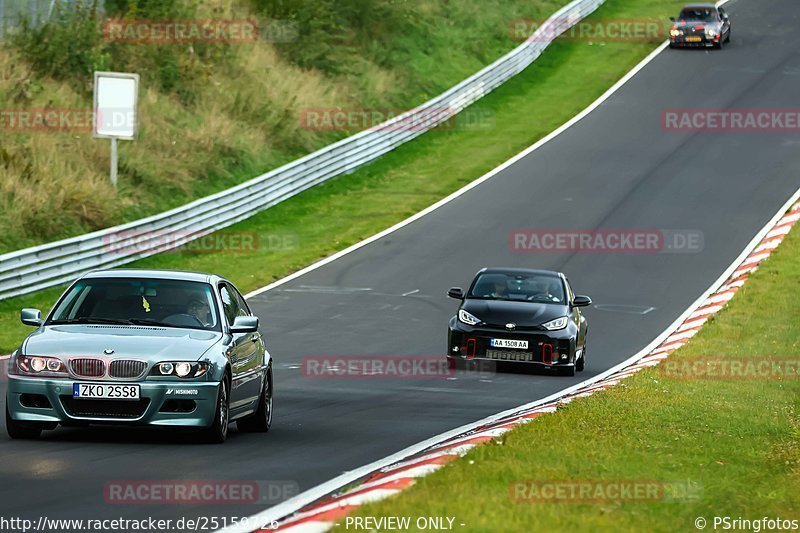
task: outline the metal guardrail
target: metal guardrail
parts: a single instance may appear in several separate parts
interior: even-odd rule
[[[439,125],[528,67],[556,37],[596,10],[606,0],[575,0],[558,11],[542,24],[526,42],[464,81],[420,106],[370,129],[351,136],[232,188],[163,213],[133,222],[72,238],[0,255],[0,300],[63,284],[90,270],[114,267],[180,246],[192,240],[234,224],[322,182],[354,170]]]

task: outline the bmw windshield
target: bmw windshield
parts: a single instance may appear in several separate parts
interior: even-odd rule
[[[75,283],[58,304],[46,325],[75,324],[107,324],[146,325],[220,331],[219,315],[211,286],[205,283],[189,281],[157,279],[101,278],[86,278]]]
[[[700,22],[712,22],[717,20],[715,10],[710,8],[687,8],[682,10],[678,18],[679,21]]]

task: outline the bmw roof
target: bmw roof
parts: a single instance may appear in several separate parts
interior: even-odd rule
[[[212,274],[195,272],[172,270],[138,269],[125,269],[98,270],[87,273],[83,278],[131,278],[162,279],[192,281],[210,283],[218,279],[223,279],[218,276]]]
[[[513,275],[530,275],[534,274],[541,275],[548,275],[556,277],[560,277],[562,274],[556,271],[537,269],[517,268],[495,267],[483,268],[478,273],[500,274]]]

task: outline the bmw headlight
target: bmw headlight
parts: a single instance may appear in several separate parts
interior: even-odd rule
[[[16,362],[19,373],[25,375],[67,375],[65,364],[59,358],[39,356],[19,356]]]
[[[466,311],[462,309],[459,309],[458,316],[459,320],[464,323],[470,325],[476,325],[482,322],[481,320]]]
[[[716,31],[714,29],[708,28],[705,31],[706,36],[710,38],[713,38],[717,36],[718,35]]]
[[[186,377],[191,371],[191,364],[187,362],[180,362],[175,365],[175,374],[180,377]]]
[[[559,318],[549,321],[541,325],[541,326],[550,331],[564,329],[567,325],[569,317],[564,316]]]
[[[181,361],[177,362],[164,362],[154,365],[151,375],[164,377],[169,376],[176,376],[180,378],[196,378],[201,376],[207,372],[209,368],[209,364],[205,362],[196,362]]]
[[[679,36],[683,34],[682,30],[676,28],[672,28],[670,31],[670,35],[671,37],[675,37]]]

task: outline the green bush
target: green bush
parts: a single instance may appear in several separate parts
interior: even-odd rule
[[[98,30],[96,1],[84,4],[79,2],[69,6],[57,3],[50,20],[39,27],[32,27],[28,20],[23,20],[20,29],[12,34],[10,44],[18,49],[34,71],[42,75],[64,80],[91,79],[94,70],[108,70],[111,58],[105,49],[102,33]],[[88,83],[83,88],[87,89]]]
[[[34,27],[24,20],[19,31],[12,36],[9,44],[18,50],[36,74],[67,81],[88,97],[91,93],[93,72],[99,70],[139,72],[148,84],[166,93],[175,93],[184,103],[191,103],[195,95],[195,84],[203,82],[210,71],[217,67],[228,56],[229,48],[225,43],[145,43],[108,42],[103,34],[103,21],[99,19],[97,0],[85,3],[57,3],[52,17],[43,25]],[[129,20],[185,20],[195,18],[195,6],[179,0],[106,0],[106,12],[109,16]]]
[[[396,36],[415,32],[414,12],[406,0],[251,0],[257,11],[269,19],[275,19],[293,23],[297,29],[297,39],[288,43],[278,43],[277,47],[284,57],[303,67],[316,68],[329,73],[337,74],[346,73],[348,66],[364,57],[383,65],[386,60],[379,55]]]

